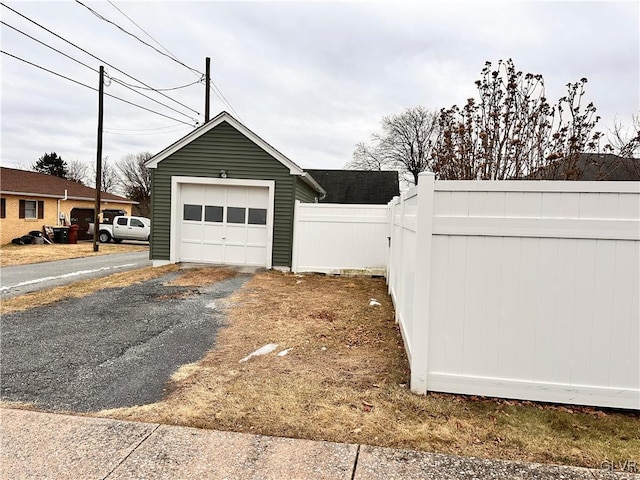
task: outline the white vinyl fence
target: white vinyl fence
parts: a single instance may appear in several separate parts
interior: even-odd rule
[[[316,272],[332,274],[355,274],[384,275],[386,271],[388,248],[387,230],[388,226],[388,205],[303,204],[296,200],[292,260],[292,271],[296,273],[301,272]]]
[[[640,409],[640,278],[640,182],[436,181],[431,173],[421,175],[419,185],[390,203],[391,241],[387,278],[411,366],[411,389],[418,393],[434,391],[635,409]]]

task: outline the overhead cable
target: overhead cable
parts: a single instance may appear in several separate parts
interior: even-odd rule
[[[0,50],[0,53],[4,54],[25,63],[52,74],[94,91],[98,91],[98,89],[66,76],[41,66],[5,51]],[[105,92],[104,95],[113,98],[122,102],[144,110],[155,114],[175,121],[187,125],[194,126],[192,124],[148,108],[113,95]]]
[[[107,0],[109,4],[115,8],[119,12],[139,29],[144,33],[159,46],[166,52],[170,55],[175,59],[178,57],[170,51],[149,33],[137,23],[129,16],[125,13],[110,0]]]
[[[130,17],[114,4],[111,0],[107,0],[109,4],[113,6],[119,12],[132,23],[143,32],[158,45],[175,59],[178,57],[170,51],[137,23]],[[210,79],[210,83],[214,86],[212,90],[220,100],[228,106],[231,111],[235,114],[238,119],[240,119],[240,117],[230,103],[224,96],[221,91],[212,79]],[[201,75],[200,79],[196,83],[203,81],[205,75],[194,69],[190,69],[195,72]],[[189,84],[187,87],[194,84]]]
[[[94,72],[98,73],[98,70],[63,52],[18,29],[1,20],[0,23],[16,31],[42,45],[87,68]],[[189,119],[194,120],[191,116],[184,113],[170,106],[155,99],[136,90],[131,86],[113,77],[108,77],[113,81],[121,85],[137,94],[142,96]]]
[[[160,95],[189,110],[198,115],[201,114],[196,110],[195,110],[181,102],[155,89],[149,85],[138,79],[119,69],[108,62],[92,54],[86,50],[54,32],[19,12],[4,3],[0,2],[0,5],[6,8],[58,38],[80,50],[84,53],[101,62],[131,79],[152,90],[157,91]]]
[[[201,75],[202,73],[186,64],[178,59],[160,50],[154,46],[143,40],[134,34],[128,31],[116,23],[109,19],[105,17],[90,7],[83,3],[79,0],[75,0],[78,4],[82,6],[88,10],[94,15],[100,19],[108,23],[113,25],[124,33],[131,36],[137,40],[141,43],[154,50],[158,53],[164,56],[181,65],[189,70],[193,72]]]

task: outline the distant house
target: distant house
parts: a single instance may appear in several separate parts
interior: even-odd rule
[[[397,171],[336,170],[305,169],[315,179],[326,192],[326,196],[319,199],[319,203],[358,204],[386,204],[395,196],[399,196],[399,180]]]
[[[577,159],[561,159],[533,173],[529,178],[539,180],[569,180],[592,181],[640,181],[640,159],[634,158],[626,158],[611,154],[582,153]]]
[[[13,238],[25,235],[34,230],[42,231],[43,225],[53,226],[75,224],[79,224],[78,238],[88,238],[87,233],[88,223],[93,221],[94,209],[95,189],[59,177],[36,172],[0,167],[0,244],[10,243]],[[122,210],[130,214],[132,206],[138,203],[119,196],[101,192],[101,209]]]

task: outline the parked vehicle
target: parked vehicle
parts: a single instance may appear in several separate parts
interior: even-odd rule
[[[119,243],[125,240],[135,240],[150,241],[151,220],[145,217],[129,216],[117,216],[112,219],[112,223],[100,223],[99,228],[99,234],[98,238],[101,243],[109,243],[112,239],[115,243]],[[89,223],[89,234],[93,236],[94,227],[94,223]]]

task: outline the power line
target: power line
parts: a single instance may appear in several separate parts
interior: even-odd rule
[[[4,54],[18,60],[42,70],[67,80],[94,91],[98,91],[98,89],[56,72],[31,62],[5,51],[0,50],[0,53]],[[136,107],[155,114],[175,121],[186,125],[193,126],[189,123],[164,114],[140,105],[129,101],[108,93],[104,93],[104,95],[118,100],[125,103]]]
[[[177,56],[170,51],[137,23],[114,4],[111,0],[107,0],[110,5],[112,6],[126,18],[143,32],[152,40],[157,44],[175,59],[177,60]],[[211,78],[210,82],[213,86],[212,90],[221,101],[228,106],[231,111],[235,114],[238,119],[240,119],[240,117],[228,100],[224,96],[219,88]],[[202,81],[203,74],[196,70],[189,67],[191,71],[194,71],[201,75],[200,81]],[[211,88],[211,84],[207,87]]]
[[[63,52],[47,44],[32,36],[1,20],[0,19],[0,24],[4,25],[23,35],[40,44],[50,49],[55,51],[60,54],[85,67],[97,73],[99,71],[92,67]]]
[[[175,87],[163,88],[149,88],[133,85],[120,80],[120,83],[134,88],[145,90],[151,90],[159,92],[176,90],[186,88],[195,84],[202,83],[204,79],[202,77],[197,80],[193,82],[183,85]]]
[[[57,49],[22,31],[12,26],[1,20],[0,23],[18,32],[36,42],[52,50],[77,63],[87,68],[92,71],[97,73],[96,69]],[[192,117],[178,110],[136,90],[131,86],[115,78],[110,78],[115,82],[134,92],[135,93],[144,97],[189,119],[193,120]]]
[[[181,65],[189,70],[193,72],[201,75],[202,73],[186,64],[178,59],[166,53],[161,51],[152,45],[130,32],[111,20],[105,17],[99,13],[83,3],[79,0],[75,0],[78,4],[82,6],[88,10],[94,15],[100,19],[108,23],[113,25],[124,33],[131,36],[137,40],[141,43],[154,50],[158,53],[164,56]]]
[[[142,136],[159,135],[163,135],[180,132],[184,131],[188,128],[182,125],[182,127],[174,130],[159,132],[141,133],[137,133],[134,131],[127,133],[122,132],[112,131],[112,129],[104,129],[104,133],[112,135],[133,136]]]
[[[84,53],[101,62],[144,86],[149,88],[155,91],[164,97],[199,115],[199,112],[163,93],[158,91],[149,85],[123,71],[109,63],[92,54],[86,50],[61,36],[12,8],[0,1],[0,5],[10,10],[21,17],[25,19],[58,38],[80,50]]]
[[[241,117],[239,115],[235,110],[233,107],[227,100],[222,93],[215,84],[211,81],[211,85],[209,85],[209,88],[215,93],[218,98],[225,103],[234,114],[238,120],[242,121]]]
[[[165,51],[175,59],[179,58],[170,51],[150,34],[137,23],[130,17],[125,13],[110,0],[107,0],[109,4],[115,8],[119,12],[145,34]]]

